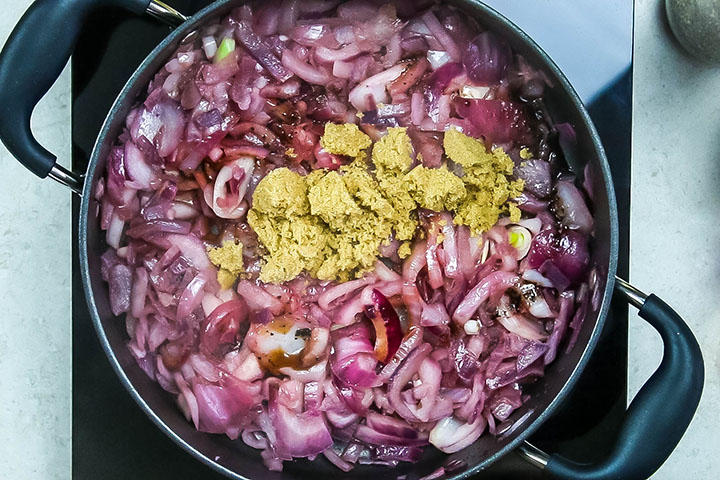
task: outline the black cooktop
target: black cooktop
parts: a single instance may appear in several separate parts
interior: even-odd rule
[[[74,479],[133,480],[168,479],[179,480],[218,479],[224,478],[188,455],[155,427],[128,395],[115,375],[98,342],[86,304],[80,278],[77,251],[77,231],[73,231],[73,378],[72,463]],[[73,166],[75,171],[84,171],[98,132],[113,101],[137,65],[169,33],[169,28],[147,18],[133,18],[119,11],[106,10],[91,17],[72,60],[73,137]],[[627,305],[616,301],[612,306],[603,337],[582,378],[561,408],[530,440],[546,452],[557,452],[580,461],[595,461],[609,451],[621,423],[626,405],[627,385]],[[631,105],[630,46],[629,39],[616,56],[627,56],[627,71],[608,78],[602,89],[595,88],[589,108],[608,152],[619,205],[620,241],[619,275],[626,277],[628,265]],[[477,478],[540,479],[539,472],[515,454],[509,454]],[[616,34],[619,21],[623,28],[632,28],[632,8],[621,8],[622,16],[607,26],[607,34]],[[567,1],[548,0],[543,8],[547,16],[568,15]],[[184,13],[192,13],[209,2],[205,0],[173,0],[171,4]],[[74,198],[72,223],[77,226],[79,200]],[[565,40],[570,43],[574,32],[568,27]],[[562,31],[553,31],[554,41],[562,39]],[[513,20],[512,8],[500,8]],[[607,48],[607,42],[597,42],[596,49]],[[585,52],[584,62],[593,52]],[[631,0],[614,0],[611,4]]]

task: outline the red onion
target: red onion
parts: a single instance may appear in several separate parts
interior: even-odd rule
[[[374,109],[378,104],[387,102],[388,98],[386,89],[386,85],[397,79],[402,74],[405,69],[405,65],[399,64],[368,78],[353,89],[349,94],[348,100],[358,111],[366,111]]]
[[[569,228],[585,234],[592,232],[593,220],[581,193],[575,185],[569,181],[559,181],[556,186],[558,208],[558,212],[562,219],[563,224]]]
[[[419,369],[422,362],[428,355],[432,349],[430,345],[425,343],[413,350],[394,374],[390,380],[388,391],[388,400],[399,416],[409,421],[418,421],[418,419],[408,407],[402,399],[400,394],[402,390]]]
[[[207,318],[201,337],[201,347],[206,355],[210,355],[217,351],[218,347],[223,344],[230,344],[234,342],[241,323],[247,319],[248,313],[247,305],[243,301],[233,300],[222,304],[215,308]]]
[[[243,297],[252,311],[260,311],[264,309],[267,309],[275,315],[280,314],[284,308],[283,304],[279,300],[268,293],[260,286],[253,284],[246,280],[242,280],[238,283],[237,290],[238,294]]]
[[[462,62],[467,72],[469,79],[481,85],[492,85],[497,83],[503,78],[508,66],[512,61],[512,51],[505,41],[499,38],[489,30],[481,33],[470,42],[462,56]]]
[[[423,308],[421,316],[420,325],[424,327],[428,327],[446,325],[449,323],[450,319],[446,309],[444,305],[439,303],[434,304],[428,304]]]
[[[184,318],[194,311],[200,304],[202,300],[202,291],[208,280],[202,272],[190,281],[185,289],[182,293],[178,303],[177,314],[178,318]]]
[[[322,453],[327,459],[341,470],[345,472],[349,472],[353,467],[351,464],[345,461],[334,452],[332,448],[329,448]]]
[[[517,283],[519,279],[514,272],[510,272],[498,271],[491,274],[479,281],[477,285],[470,291],[457,308],[453,315],[453,320],[463,325],[469,320],[482,303],[488,299],[492,293],[496,295]]]
[[[290,50],[284,50],[282,57],[282,65],[306,82],[313,84],[324,85],[330,81],[330,76],[327,72],[317,67],[315,67],[305,62],[299,58]]]
[[[236,33],[236,37],[254,58],[277,80],[283,83],[292,77],[292,73],[286,69],[280,61],[272,52],[268,46],[253,32],[252,27],[246,22],[242,21],[237,24]]]
[[[528,265],[532,268],[539,268],[548,260],[573,284],[582,278],[586,271],[589,260],[587,240],[585,236],[575,231],[567,231],[559,235],[550,230],[544,230],[534,237],[528,256]],[[557,287],[561,290],[565,283],[556,274],[554,279],[558,283]],[[553,275],[550,265],[546,266],[543,273]]]
[[[431,10],[428,10],[421,18],[434,37],[440,42],[450,57],[454,61],[459,61],[461,57],[461,54],[459,49],[452,38],[445,29]]]
[[[128,175],[137,189],[149,190],[151,186],[151,181],[156,177],[150,165],[145,161],[144,155],[132,141],[128,141],[125,145],[125,152],[124,157]]]
[[[398,316],[395,310],[386,297],[377,289],[372,289],[372,299],[373,303],[372,307],[366,307],[366,314],[373,324],[375,328],[376,337],[375,346],[375,350],[377,358],[380,362],[385,363],[394,356],[402,342],[403,334]]]
[[[480,435],[484,429],[487,423],[482,416],[478,416],[474,422],[469,424],[460,422],[455,417],[448,417],[439,421],[431,431],[429,439],[430,443],[440,450],[445,453],[453,453],[458,451],[473,443]]]
[[[226,380],[223,385],[207,385],[197,382],[192,389],[198,405],[198,430],[210,433],[226,433],[232,438],[237,438],[242,428],[248,423],[247,412],[259,399],[259,390],[258,386],[235,380]]]
[[[474,137],[484,137],[492,143],[499,144],[514,141],[522,143],[528,141],[530,135],[522,107],[518,104],[502,100],[468,99],[459,98],[455,103],[455,108],[459,116],[467,121],[468,133]]]
[[[551,168],[550,163],[544,160],[531,158],[523,161],[515,168],[514,172],[517,177],[524,180],[524,187],[526,190],[539,198],[545,198],[550,195],[552,187]]]
[[[518,424],[510,418],[532,392],[521,386],[543,375],[561,347],[567,351],[577,342],[585,318],[601,301],[602,279],[588,252],[593,233],[592,204],[564,171],[555,136],[563,144],[573,141],[572,127],[554,124],[541,106],[547,80],[491,32],[481,32],[458,11],[425,0],[378,6],[366,0],[272,0],[238,7],[225,18],[202,27],[169,58],[129,114],[124,129],[108,155],[106,169],[93,194],[99,206],[97,218],[110,249],[101,257],[101,275],[108,282],[111,311],[125,317],[129,352],[143,372],[175,396],[181,410],[197,429],[236,438],[259,450],[267,468],[278,471],[293,458],[323,455],[344,472],[359,464],[394,466],[401,462],[418,462],[428,441],[445,453],[469,447],[487,428],[492,435],[510,431]],[[468,173],[444,155],[444,132],[451,127],[505,150],[515,163],[512,175],[526,185],[515,200],[523,216],[513,221],[503,212],[493,228],[473,237],[468,226],[455,224],[453,213],[418,210],[418,232],[388,231],[372,268],[342,282],[313,278],[314,269],[280,285],[259,281],[267,235],[253,230],[247,218],[257,184],[273,169],[283,167],[304,176],[323,168],[343,175],[363,161],[325,152],[320,141],[325,122],[354,123],[376,143],[390,127],[405,127],[412,146],[412,167],[439,168],[445,164],[458,177]],[[233,288],[223,289],[207,249],[229,241],[242,243],[243,270]],[[534,237],[524,258],[509,242],[508,230],[520,228]],[[237,40],[239,47],[217,59],[218,41]],[[370,200],[348,183],[348,193],[366,209]],[[380,166],[369,165],[369,173],[382,181]],[[430,474],[433,478],[453,470],[450,464]],[[517,158],[524,147],[533,158]]]
[[[415,327],[411,327],[401,343],[397,351],[391,359],[386,364],[379,373],[379,377],[382,382],[387,381],[395,372],[399,366],[415,348],[421,344],[423,336],[423,329]]]
[[[132,282],[132,273],[128,267],[122,264],[117,264],[109,270],[108,278],[109,290],[109,297],[111,309],[114,315],[118,315],[129,310],[130,306],[130,297]]]
[[[277,437],[273,445],[280,458],[293,458],[308,457],[318,455],[332,446],[332,438],[322,415],[314,414],[310,412],[297,413],[291,411],[277,401],[277,397],[270,393],[269,412],[273,427],[277,433]]]

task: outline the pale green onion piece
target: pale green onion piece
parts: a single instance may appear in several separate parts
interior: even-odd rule
[[[519,260],[526,256],[530,247],[532,239],[532,235],[529,230],[524,227],[517,225],[513,225],[508,228],[508,237],[510,245],[514,247],[517,251],[516,258]]]
[[[216,63],[221,61],[231,53],[235,50],[236,46],[235,40],[231,38],[224,38],[219,46],[214,59]]]

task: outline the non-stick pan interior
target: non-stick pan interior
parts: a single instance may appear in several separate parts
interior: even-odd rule
[[[574,350],[559,357],[546,371],[546,376],[527,390],[532,393],[531,399],[511,416],[511,421],[523,420],[504,436],[483,435],[475,444],[458,453],[448,456],[428,447],[418,464],[402,464],[393,469],[360,465],[349,473],[343,473],[323,458],[313,462],[302,460],[285,463],[284,472],[269,472],[263,465],[258,451],[246,446],[241,440],[232,441],[225,436],[200,433],[184,417],[176,405],[174,397],[163,390],[140,369],[126,346],[128,340],[124,319],[113,316],[109,307],[107,286],[100,276],[100,255],[107,249],[97,216],[100,207],[92,194],[95,184],[105,171],[105,162],[113,142],[122,131],[125,118],[138,97],[145,93],[148,83],[183,39],[205,21],[224,14],[241,3],[237,0],[221,0],[202,11],[159,45],[134,74],[115,103],[103,127],[92,156],[81,207],[80,251],[83,280],[91,314],[104,349],[124,385],[151,419],[177,443],[206,464],[235,478],[281,480],[313,478],[356,478],[395,479],[402,474],[411,479],[426,475],[454,459],[461,459],[469,466],[455,478],[465,478],[515,447],[542,423],[568,391],[596,341],[609,305],[612,282],[605,286],[601,309],[587,315]],[[477,1],[452,2],[473,17],[482,25],[500,34],[532,65],[545,72],[552,85],[546,94],[546,104],[555,123],[570,123],[575,129],[577,140],[564,146],[564,152],[572,171],[581,177],[587,170],[594,192],[595,236],[592,253],[599,270],[601,283],[614,278],[617,249],[617,215],[609,168],[596,133],[579,99],[557,68],[526,35],[490,8]]]

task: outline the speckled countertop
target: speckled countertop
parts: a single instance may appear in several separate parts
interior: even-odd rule
[[[720,311],[715,304],[720,283],[720,227],[717,222],[720,200],[720,68],[708,68],[688,58],[669,36],[660,0],[636,0],[631,235],[631,281],[643,290],[659,294],[685,317],[700,340],[706,361],[706,385],[700,409],[686,436],[653,479],[717,479],[720,468],[720,419]],[[8,201],[0,215],[0,374],[0,477],[17,480],[70,478],[71,344],[71,284],[70,267],[71,231],[70,193],[51,181],[39,181],[13,161],[5,149],[0,145],[0,161],[5,175],[0,176],[0,189]],[[70,76],[67,68],[34,115],[33,122],[38,139],[68,166],[70,155]],[[649,326],[631,317],[629,370],[631,397],[659,363],[662,344]],[[0,44],[4,40],[31,0],[5,0],[0,21]]]

